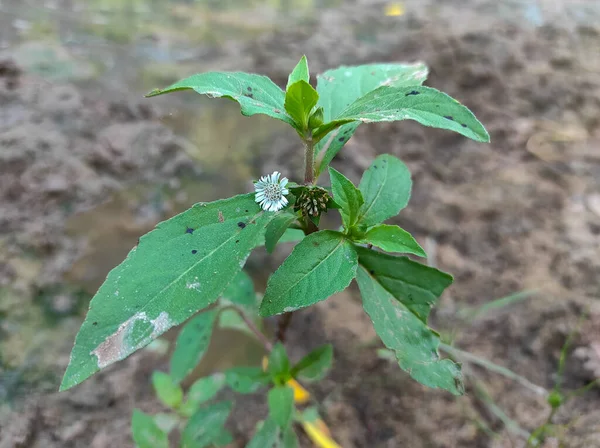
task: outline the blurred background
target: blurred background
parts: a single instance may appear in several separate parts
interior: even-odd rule
[[[565,393],[578,390],[600,375],[600,2],[589,0],[407,0],[402,2],[321,0],[0,0],[0,447],[131,447],[129,423],[134,406],[154,413],[161,409],[152,391],[148,375],[167,361],[157,348],[144,350],[67,392],[56,394],[75,337],[90,299],[107,274],[152,226],[196,203],[252,190],[251,180],[277,169],[293,180],[300,180],[303,154],[296,135],[282,123],[261,116],[241,117],[237,104],[184,92],[146,100],[142,94],[194,73],[211,70],[238,70],[266,74],[282,86],[299,58],[306,53],[313,75],[342,64],[425,61],[431,70],[427,85],[443,90],[470,107],[491,133],[492,144],[485,145],[409,122],[361,126],[333,164],[356,182],[375,155],[390,152],[406,162],[414,175],[413,199],[395,222],[415,234],[430,256],[428,262],[455,275],[455,283],[443,297],[431,321],[446,342],[504,367],[550,391],[558,379]],[[327,340],[335,345],[334,370],[314,391],[334,438],[344,447],[519,447],[551,414],[544,394],[466,361],[467,395],[460,398],[421,387],[383,356],[354,286],[344,293],[294,316],[288,342],[293,358]],[[569,401],[553,416],[554,430],[541,447],[600,447],[600,389],[592,388]],[[261,358],[260,346],[238,334],[219,332],[197,374],[239,363],[255,363]],[[265,403],[245,397],[227,424],[241,447],[251,433]],[[282,247],[273,259],[258,251],[247,264],[258,290],[290,248]],[[561,352],[566,353],[564,371],[558,372]]]

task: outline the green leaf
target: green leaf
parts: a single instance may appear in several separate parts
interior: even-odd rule
[[[354,102],[331,122],[325,124],[315,131],[314,138],[317,140],[334,128],[353,121],[370,122],[398,121],[408,119],[414,120],[426,126],[455,131],[464,136],[480,142],[489,142],[489,135],[483,126],[476,118],[470,110],[446,94],[432,88],[420,86],[416,87],[395,87],[383,86],[365,95]]]
[[[314,88],[305,81],[300,80],[289,86],[285,96],[285,102],[284,106],[289,115],[294,121],[298,130],[302,133],[308,129],[308,123],[313,107],[317,104],[318,98],[318,94]]]
[[[240,271],[229,284],[222,294],[220,301],[220,304],[224,306],[230,305],[234,305],[251,314],[255,314],[258,308],[258,304],[254,288],[254,283],[248,274],[244,271]],[[274,219],[277,219],[277,214]]]
[[[172,92],[190,89],[213,98],[224,97],[237,101],[241,107],[241,113],[246,116],[257,114],[264,114],[285,122],[293,126],[295,121],[284,110],[285,93],[271,80],[265,76],[240,72],[208,72],[190,76],[164,89],[156,89],[145,96],[150,97]]]
[[[197,411],[190,418],[182,433],[182,448],[203,448],[211,446],[217,441],[223,442],[223,427],[234,405],[230,402],[220,402],[202,408]]]
[[[436,333],[429,328],[406,307],[403,302],[396,299],[377,278],[369,274],[368,270],[361,266],[358,271],[357,279],[365,310],[373,322],[375,330],[385,345],[390,349],[395,351],[400,367],[411,375],[413,379],[429,387],[445,389],[456,395],[464,394],[460,366],[449,359],[440,359],[438,352],[439,339]]]
[[[268,391],[268,401],[270,418],[271,418],[283,429],[287,428],[291,421],[294,410],[294,392],[292,388],[285,385],[277,386]]]
[[[291,224],[296,220],[296,216],[292,214],[288,213],[278,215],[275,219],[274,218],[271,222],[267,227],[265,235],[265,245],[267,252],[272,253],[277,243],[284,234]]]
[[[183,399],[183,391],[177,382],[169,375],[163,372],[155,371],[152,375],[152,383],[159,400],[165,405],[170,408],[177,408],[181,403]]]
[[[254,436],[246,446],[246,448],[279,448],[279,443],[281,435],[280,429],[276,422],[272,418],[268,418],[260,424]]]
[[[287,429],[284,430],[282,437],[281,448],[298,448],[299,444],[297,436],[291,424]]]
[[[327,135],[323,135],[315,147],[315,176],[317,177],[326,170],[328,166],[337,154],[352,136],[354,134],[360,123],[358,122],[351,122],[337,128]]]
[[[192,384],[187,393],[186,401],[184,402],[179,411],[184,415],[189,416],[195,412],[201,404],[210,400],[221,390],[225,383],[225,375],[222,373],[217,373],[210,376],[204,377],[199,379]]]
[[[364,238],[361,242],[373,245],[382,249],[387,252],[408,253],[423,257],[427,256],[422,248],[411,234],[397,226],[393,225],[380,224],[375,226],[368,230]]]
[[[331,167],[329,169],[331,180],[333,196],[336,203],[341,207],[340,212],[345,228],[348,229],[352,228],[356,223],[360,209],[364,202],[362,194],[359,189],[356,188],[353,183],[342,174]]]
[[[370,92],[384,85],[397,87],[418,86],[426,80],[428,73],[428,68],[422,63],[414,64],[372,64],[356,66],[342,66],[325,72],[317,76],[317,90],[319,94],[319,105],[325,108],[325,120],[329,121],[335,118],[346,108],[355,101]]]
[[[333,348],[331,344],[326,344],[312,351],[298,362],[292,369],[291,373],[294,378],[298,376],[305,381],[317,381],[323,378],[331,367],[333,355]]]
[[[260,315],[267,316],[288,312],[317,303],[346,288],[355,276],[357,265],[357,257],[353,246],[341,233],[327,230],[314,233],[304,238],[296,247],[275,273],[269,279],[264,297],[260,307]]]
[[[65,390],[78,384],[102,368],[122,359],[151,342],[171,327],[178,325],[200,310],[215,302],[233,277],[239,272],[250,252],[263,241],[265,227],[277,214],[262,211],[254,199],[254,193],[205,204],[197,204],[185,212],[159,224],[156,229],[141,238],[137,247],[133,249],[122,263],[111,271],[90,304],[90,309],[76,339],[69,363],[60,389]]]
[[[184,325],[179,334],[176,341],[175,349],[170,360],[170,374],[173,380],[178,383],[182,381],[198,364],[206,352],[210,343],[215,321],[219,311],[217,308],[200,313],[192,318]]]
[[[422,321],[425,323],[431,308],[437,301],[442,293],[453,281],[452,276],[438,270],[413,261],[406,257],[394,256],[359,247],[355,247],[359,257],[359,262],[382,286],[388,292],[406,307]]]
[[[369,92],[383,85],[400,86],[419,86],[427,77],[428,71],[426,66],[420,62],[415,64],[373,64],[348,67],[344,66],[325,72],[317,77],[317,91],[319,95],[318,105],[325,107],[324,120],[329,121],[335,118],[346,107]],[[352,136],[360,123],[345,124],[328,135],[318,143],[315,150],[316,168],[316,176],[323,172],[339,151]]]
[[[393,156],[385,154],[377,157],[364,173],[359,186],[365,202],[360,211],[360,223],[369,226],[381,223],[387,219],[397,215],[407,205],[411,195],[412,183],[410,172],[407,166],[400,160]]]
[[[299,81],[304,81],[308,83],[310,79],[309,74],[309,70],[306,56],[304,54],[299,62],[290,74],[288,78],[287,86],[286,87],[286,91],[293,84]]]
[[[318,107],[311,115],[309,119],[308,127],[311,129],[315,129],[320,126],[324,123],[324,111],[322,107]]]
[[[156,424],[152,416],[148,415],[137,409],[134,409],[132,417],[132,436],[135,443],[139,448],[168,448],[169,446],[167,434],[160,429]]]
[[[305,235],[303,231],[299,229],[288,228],[284,233],[282,237],[279,239],[279,243],[283,243],[296,242],[301,241],[304,237]]]
[[[270,376],[259,367],[235,367],[225,371],[225,380],[228,386],[233,390],[239,393],[246,394],[253,393],[270,382]]]
[[[268,370],[272,378],[282,378],[284,383],[289,377],[290,369],[290,363],[285,348],[281,342],[277,342],[274,346],[269,356]]]
[[[229,446],[235,440],[230,432],[223,428],[214,436],[212,443],[212,444],[218,448]]]

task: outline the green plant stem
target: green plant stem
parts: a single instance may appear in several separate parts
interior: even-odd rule
[[[539,395],[544,397],[548,396],[548,391],[542,387],[534,384],[520,375],[506,368],[493,363],[492,362],[446,344],[441,343],[439,348],[458,360],[478,365],[485,368],[490,371],[497,373],[515,381]]]
[[[306,185],[312,185],[314,182],[314,171],[315,173],[314,164],[314,145],[311,134],[304,139],[305,147],[305,176],[304,181]]]
[[[315,171],[314,150],[314,144],[312,138],[312,134],[310,134],[304,139],[305,149],[305,172],[304,181],[305,185],[312,185],[315,180],[314,175]],[[285,341],[286,333],[291,321],[293,314],[291,311],[290,313],[286,313],[280,316],[276,333],[276,341],[284,343]],[[304,230],[305,236],[315,232],[319,229],[310,219],[306,218],[306,225],[303,230]]]

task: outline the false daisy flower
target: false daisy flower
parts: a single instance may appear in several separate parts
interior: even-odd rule
[[[255,184],[255,201],[260,204],[261,208],[266,211],[279,211],[289,203],[285,196],[290,193],[286,187],[288,179],[284,177],[280,179],[281,174],[275,170],[272,175],[263,176]]]

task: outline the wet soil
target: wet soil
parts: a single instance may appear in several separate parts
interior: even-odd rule
[[[455,281],[432,316],[432,325],[459,347],[508,368],[549,390],[554,386],[561,349],[570,333],[579,329],[568,355],[563,383],[566,390],[575,390],[600,376],[600,82],[600,28],[565,23],[535,27],[485,14],[485,2],[473,2],[469,29],[462,28],[455,14],[442,10],[432,17],[414,11],[399,20],[361,3],[338,8],[301,27],[264,34],[234,49],[244,55],[237,69],[263,72],[283,85],[298,55],[306,52],[314,72],[343,63],[423,60],[432,68],[428,84],[451,94],[470,107],[491,132],[492,144],[483,146],[451,133],[433,130],[409,123],[362,126],[333,164],[356,182],[375,155],[390,152],[408,163],[414,178],[412,202],[395,222],[412,232],[432,256],[429,262],[455,275]],[[54,394],[90,291],[152,224],[205,197],[186,188],[186,178],[202,182],[212,199],[217,192],[201,175],[202,166],[189,155],[195,146],[169,129],[147,102],[111,101],[89,95],[74,85],[50,83],[26,74],[9,60],[0,62],[0,282],[2,295],[2,331],[13,349],[2,354],[7,374],[1,391],[13,406],[2,411],[0,447],[130,447],[129,422],[133,406],[152,413],[161,410],[149,387],[148,375],[166,360],[147,350],[103,371],[70,392]],[[550,411],[544,398],[514,382],[469,365],[466,396],[459,398],[425,388],[410,380],[397,366],[377,356],[375,334],[361,307],[355,287],[294,317],[289,336],[290,355],[297,357],[326,340],[335,344],[335,366],[327,379],[312,390],[335,437],[343,447],[523,447],[523,435],[544,422]],[[600,448],[600,390],[594,389],[568,402],[555,416],[555,423],[566,425],[558,437],[547,439],[544,447]],[[251,175],[277,168],[292,175],[302,172],[298,148],[286,131],[274,130],[264,150],[256,155]],[[14,310],[35,306],[50,310],[57,325],[36,344],[48,356],[24,356],[19,340],[35,341],[34,335],[11,337],[11,323],[28,317]],[[229,425],[240,447],[245,442],[264,406],[257,397],[241,400]],[[522,290],[536,290],[535,296],[475,319],[463,318],[465,309]],[[251,257],[248,266],[260,285],[265,278],[263,255]],[[114,235],[114,246],[99,264],[92,263],[107,235]],[[512,426],[481,398],[482,386],[513,422]],[[213,66],[230,66],[236,53],[214,60]],[[41,363],[48,374],[40,376],[34,365]],[[87,218],[84,212],[100,208],[102,212]],[[163,189],[138,188],[146,184],[161,185]]]

